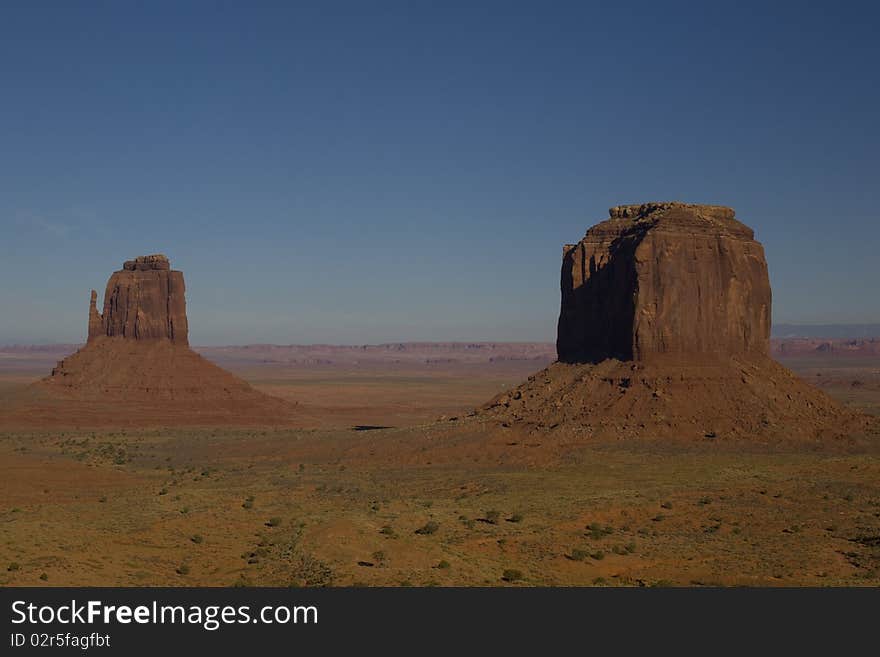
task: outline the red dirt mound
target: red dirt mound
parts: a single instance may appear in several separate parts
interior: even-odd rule
[[[716,363],[635,362],[609,359],[596,364],[554,363],[514,389],[496,397],[481,410],[480,416],[532,430],[567,431],[583,438],[741,438],[809,440],[862,433],[870,426],[870,419],[848,410],[771,359],[755,357]]]
[[[223,425],[240,426],[287,424],[294,422],[296,407],[288,402],[261,393],[242,380],[205,359],[184,345],[177,345],[167,340],[136,341],[117,338],[97,338],[74,354],[60,362],[51,375],[15,395],[0,424],[22,426],[118,426]]]

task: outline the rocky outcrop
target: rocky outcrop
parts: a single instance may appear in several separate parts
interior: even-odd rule
[[[645,361],[666,355],[688,360],[721,359],[732,355],[769,354],[771,291],[763,249],[750,228],[736,220],[732,208],[671,202],[611,207],[609,219],[589,229],[580,243],[564,246],[561,282],[562,300],[558,324],[557,353],[562,362],[599,362],[607,358]]]
[[[179,344],[188,344],[188,327],[186,315],[185,286],[182,272],[171,270],[168,258],[163,255],[147,255],[125,262],[122,269],[113,273],[107,284],[104,297],[103,312],[99,314],[95,307],[97,293],[93,289],[89,317],[89,341],[101,336],[128,338],[138,340],[167,339]]]
[[[96,306],[97,298],[97,292],[92,289],[90,297],[90,302],[88,328],[88,340],[90,341],[106,334],[101,314],[97,310]]]
[[[678,439],[761,439],[805,441],[848,437],[864,432],[870,424],[866,416],[850,411],[769,358],[771,293],[765,255],[752,230],[736,220],[731,208],[679,203],[652,203],[611,208],[609,219],[589,229],[581,242],[564,248],[561,285],[562,299],[557,338],[558,361],[517,387],[496,397],[474,415],[479,420],[490,418],[508,433],[507,444],[518,444],[517,434],[552,434],[554,447],[594,439],[649,438]]]
[[[91,291],[87,344],[73,354],[59,361],[49,376],[33,384],[32,391],[38,397],[26,414],[52,424],[79,426],[136,426],[180,424],[267,425],[292,422],[296,405],[257,391],[245,381],[205,359],[189,347],[183,273],[172,270],[166,256],[150,255],[125,262],[122,269],[112,274],[107,285],[102,314],[97,311],[97,292]]]

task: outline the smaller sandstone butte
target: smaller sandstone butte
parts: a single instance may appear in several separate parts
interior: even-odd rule
[[[564,247],[557,345],[558,361],[517,387],[494,398],[477,416],[497,419],[503,427],[520,427],[532,432],[555,432],[561,443],[595,437],[700,438],[778,438],[797,441],[854,435],[871,425],[867,417],[854,413],[803,381],[770,358],[770,288],[764,252],[751,229],[737,220],[731,208],[670,202],[611,207],[610,218],[589,229],[580,243]]]
[[[735,219],[734,211],[727,207],[678,203],[649,203],[610,208],[610,219],[591,227],[579,243],[564,246],[561,281],[562,301],[558,325],[557,354],[563,362],[599,362],[608,358],[647,361],[659,356],[674,356],[677,360],[717,358],[738,354],[769,354],[771,294],[767,267],[762,246],[755,240],[753,230]]]
[[[27,412],[31,418],[52,424],[67,422],[83,426],[93,425],[212,424],[242,425],[287,423],[293,418],[294,405],[255,390],[246,382],[202,357],[189,347],[183,273],[171,269],[168,258],[162,255],[149,255],[125,262],[122,269],[112,274],[106,287],[102,314],[97,311],[97,293],[92,289],[88,317],[88,341],[84,347],[60,361],[49,376],[34,384]]]
[[[185,299],[185,286],[182,272],[171,270],[168,258],[161,254],[142,256],[125,262],[122,269],[113,273],[106,286],[102,313],[98,313],[95,306],[97,293],[92,291],[88,337],[90,341],[100,336],[133,338],[138,340],[167,339],[178,344],[188,344],[188,328]]]

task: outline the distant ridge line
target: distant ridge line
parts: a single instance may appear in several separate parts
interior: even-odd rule
[[[790,338],[845,339],[860,339],[880,337],[880,323],[852,324],[796,324],[780,323],[772,327],[771,337],[778,339]]]

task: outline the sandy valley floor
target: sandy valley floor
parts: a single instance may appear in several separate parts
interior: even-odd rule
[[[722,441],[663,443],[646,439],[596,443],[563,450],[534,435],[521,435],[466,419],[467,411],[546,364],[531,360],[489,363],[303,364],[241,364],[232,368],[262,391],[300,402],[302,428],[202,428],[48,429],[37,427],[0,430],[0,584],[7,585],[671,585],[880,585],[880,436],[871,434],[827,445],[787,446]],[[807,359],[785,363],[850,406],[880,415],[880,363],[871,361]],[[5,364],[0,381],[0,397],[46,371],[40,359]]]

